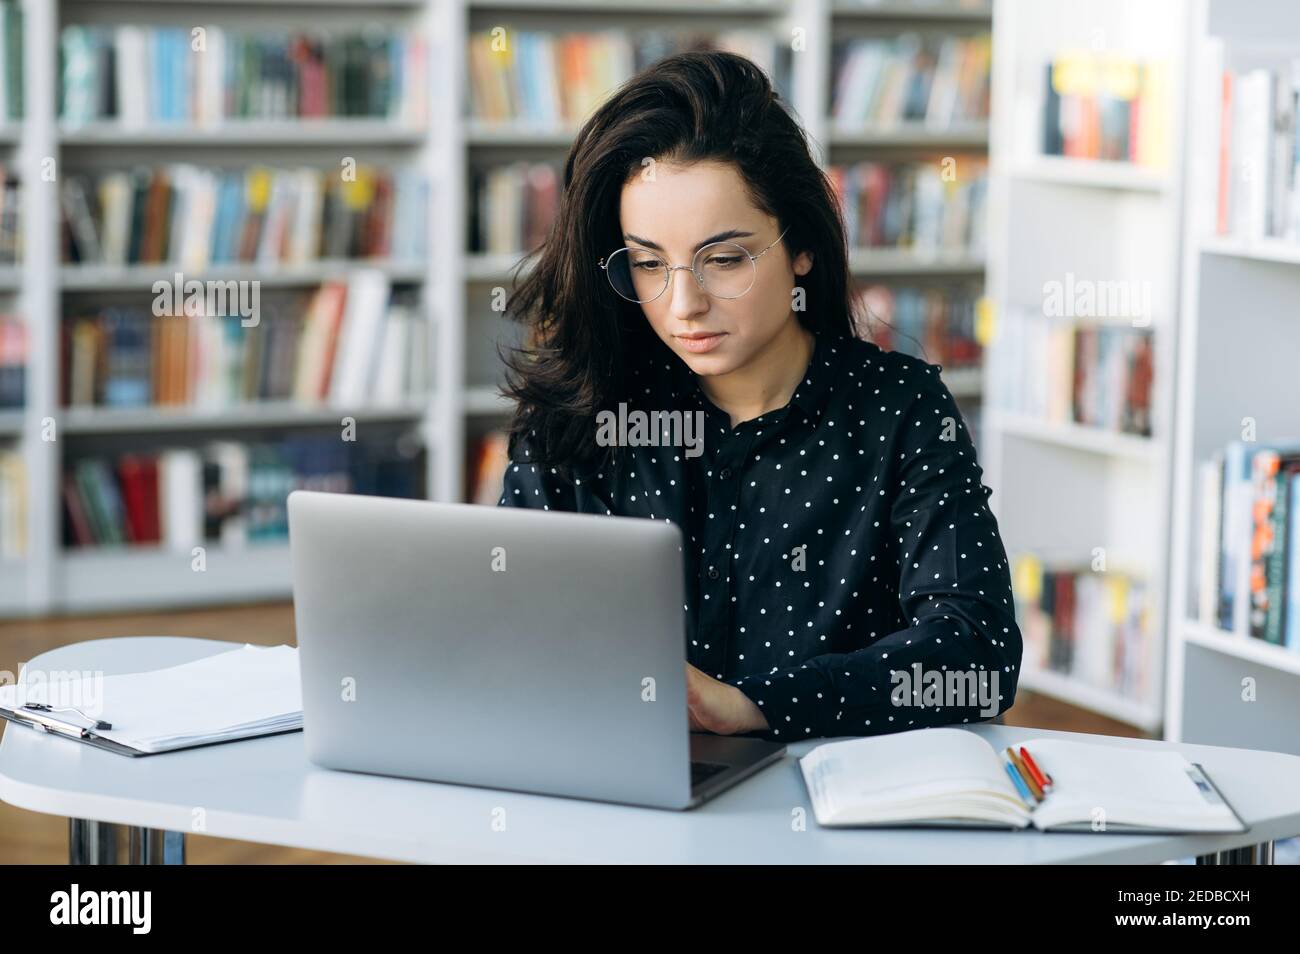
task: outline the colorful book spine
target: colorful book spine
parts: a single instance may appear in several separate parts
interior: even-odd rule
[[[1291,649],[1298,649],[1297,589],[1300,584],[1300,498],[1296,494],[1300,472],[1300,441],[1265,443],[1233,441],[1200,468],[1198,512],[1200,521],[1196,607],[1200,622],[1223,631]]]
[[[16,450],[4,449],[0,451],[0,560],[13,561],[22,559],[27,549],[28,490],[22,454]]]
[[[22,319],[15,316],[0,316],[0,409],[11,409],[20,408],[24,405],[27,355],[27,341],[26,326]]]
[[[266,300],[254,325],[235,315],[187,314],[154,315],[150,309],[114,306],[64,320],[62,398],[66,406],[138,407],[172,405],[212,411],[258,401],[281,400],[352,408],[393,406],[422,398],[429,392],[429,339],[417,303],[408,292],[391,293],[381,272],[363,270],[346,282],[329,282],[308,294]]]
[[[1045,318],[1040,315],[1011,309],[999,319],[998,339],[1008,367],[1024,369],[1022,374],[1004,376],[992,383],[988,395],[990,406],[1058,424],[1074,424],[1140,436],[1152,436],[1152,400],[1156,370],[1153,332],[1106,323],[1088,323]]]
[[[987,164],[982,157],[963,155],[927,162],[889,163],[866,161],[847,166],[833,166],[827,173],[840,201],[850,248],[908,248],[922,253],[942,251],[979,255],[984,251],[984,227],[987,190]]]
[[[23,64],[24,42],[24,28],[23,9],[20,0],[0,0],[0,122],[19,122],[24,116],[24,75]]]
[[[1213,194],[1213,228],[1217,234],[1246,240],[1275,239],[1290,242],[1300,241],[1300,123],[1296,122],[1300,99],[1300,57],[1273,67],[1258,67],[1240,71],[1222,70],[1218,84],[1218,101],[1205,105],[1216,137],[1199,144],[1202,149],[1215,151],[1213,180],[1208,184]],[[1222,55],[1215,59],[1206,57],[1206,69],[1221,69]]]
[[[991,41],[990,35],[958,36],[921,35],[908,32],[893,36],[856,39],[833,45],[831,121],[838,131],[849,132],[907,122],[922,123],[931,128],[944,129],[955,124],[985,121],[989,116]]]
[[[1171,78],[1169,64],[1161,60],[1143,61],[1119,54],[1072,51],[1055,56],[1046,66],[1043,96],[1041,141],[1044,154],[1089,160],[1128,162],[1151,168],[1167,169],[1170,159]]]
[[[336,435],[299,435],[274,442],[248,443],[216,440],[202,447],[176,447],[146,452],[130,452],[115,458],[83,457],[70,464],[63,481],[64,543],[70,546],[157,546],[181,552],[206,543],[234,546],[265,541],[282,542],[287,538],[287,495],[297,488],[384,496],[413,497],[423,496],[423,451],[410,449],[407,441],[391,434],[362,444],[340,441]]]
[[[519,123],[546,128],[575,125],[591,114],[610,93],[638,71],[669,54],[692,49],[722,49],[744,55],[764,69],[781,90],[789,90],[790,61],[771,32],[749,29],[716,32],[650,29],[559,33],[521,29],[472,33],[468,40],[467,59],[470,117],[487,123]]]
[[[1012,559],[1017,614],[1025,640],[1025,666],[1061,672],[1095,687],[1136,699],[1146,698],[1152,689],[1150,649],[1150,593],[1147,583],[1135,574],[1113,570],[1101,571],[1048,562],[1035,553],[1020,553]]]
[[[274,265],[303,264],[323,259],[383,258],[406,262],[418,261],[424,256],[428,191],[426,180],[416,169],[385,170],[359,165],[348,180],[320,169],[277,169],[258,167],[236,170],[178,165],[66,177],[61,187],[65,262],[117,266],[166,263],[193,270],[217,264],[241,262]]]
[[[127,24],[109,26],[74,24],[64,27],[60,37],[59,118],[68,125],[111,120],[130,127],[151,124],[190,124],[198,127],[239,120],[307,120],[327,118],[381,118],[416,126],[426,120],[428,52],[420,34],[375,26],[362,32],[321,29],[294,32],[250,31],[206,25],[185,28]]]
[[[469,207],[470,252],[517,255],[538,248],[545,240],[557,215],[561,173],[554,163],[515,162],[474,171],[472,182],[472,200]]]
[[[982,361],[983,349],[976,335],[976,306],[982,292],[975,286],[958,284],[928,287],[894,286],[876,284],[860,290],[861,309],[859,335],[887,350],[903,352],[943,366],[947,370],[979,367]]]

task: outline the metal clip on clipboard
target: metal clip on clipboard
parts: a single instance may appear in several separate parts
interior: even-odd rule
[[[28,703],[10,708],[0,708],[0,718],[46,733],[70,739],[103,750],[130,757],[139,757],[152,754],[106,738],[96,733],[112,729],[112,723],[90,717],[74,707],[55,707],[42,703]],[[89,724],[83,725],[71,720],[53,715],[60,712],[75,712]]]
[[[27,703],[15,708],[13,713],[21,715],[48,732],[56,732],[82,739],[96,738],[94,731],[112,730],[112,724],[102,720],[92,719],[74,707],[52,707],[47,704],[37,703]],[[48,713],[72,711],[94,724],[88,727],[56,717]]]

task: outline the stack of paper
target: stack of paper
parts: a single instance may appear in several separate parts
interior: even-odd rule
[[[242,647],[174,667],[147,672],[101,677],[83,675],[53,683],[21,680],[16,685],[0,687],[0,707],[10,708],[28,703],[46,703],[55,707],[74,706],[88,718],[110,722],[112,729],[95,731],[96,735],[148,754],[299,729],[302,725],[301,682],[295,646],[258,647],[246,644]],[[73,723],[90,725],[76,713],[64,711],[56,715]]]

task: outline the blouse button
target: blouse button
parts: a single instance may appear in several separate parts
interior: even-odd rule
[[[732,469],[724,467],[719,473],[720,480],[727,480],[731,478],[732,474]]]
[[[707,575],[710,580],[716,580],[720,578],[720,571],[715,567],[710,566],[707,571]]]

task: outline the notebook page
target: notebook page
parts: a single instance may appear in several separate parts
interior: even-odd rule
[[[1039,739],[1023,742],[1041,769],[1053,778],[1054,789],[1034,812],[1035,823],[1043,826],[1092,821],[1096,809],[1102,810],[1107,823],[1159,827],[1240,829],[1239,823],[1227,805],[1208,801],[1188,774],[1192,764],[1177,752],[1141,750],[1052,739]]]
[[[803,757],[801,763],[819,822],[879,816],[883,818],[927,817],[927,804],[942,805],[946,810],[969,795],[984,803],[986,793],[1019,815],[1024,815],[1023,805],[1006,776],[999,759],[988,743],[975,734],[956,729],[933,728],[822,744]]]

